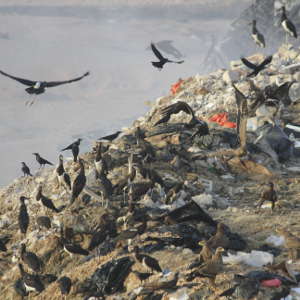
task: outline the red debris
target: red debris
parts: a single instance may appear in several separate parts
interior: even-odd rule
[[[280,280],[275,278],[276,279],[266,280],[261,281],[261,285],[265,287],[280,287],[282,283]]]
[[[237,123],[228,121],[228,113],[225,112],[223,113],[216,114],[210,118],[209,119],[210,122],[215,122],[224,127],[231,128],[236,128],[236,124]]]
[[[177,93],[180,87],[183,82],[182,78],[181,80],[180,78],[176,83],[172,85],[170,90],[173,95]]]

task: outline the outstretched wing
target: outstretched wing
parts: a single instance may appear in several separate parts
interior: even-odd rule
[[[165,59],[155,46],[152,42],[151,44],[151,48],[156,57],[160,60],[160,61],[165,60]]]
[[[158,125],[159,124],[167,122],[170,118],[172,114],[176,114],[182,111],[186,112],[187,114],[191,114],[194,119],[195,115],[194,117],[194,112],[192,109],[187,103],[182,101],[179,101],[162,109],[162,113],[161,111],[163,117],[158,121],[156,122],[154,126]]]
[[[4,75],[5,76],[15,80],[25,85],[29,86],[33,86],[35,85],[37,81],[33,81],[26,79],[21,78],[10,75],[0,70],[0,74]]]
[[[249,61],[245,58],[241,58],[241,60],[244,64],[246,66],[251,69],[255,70],[257,67],[258,66],[254,64]]]
[[[236,101],[237,105],[237,133],[239,137],[240,143],[240,147],[242,147],[242,148],[246,146],[246,136],[247,122],[248,114],[247,99],[243,93],[233,84],[232,85],[235,90]]]
[[[271,93],[270,98],[273,98],[283,102],[284,105],[290,105],[292,101],[291,100],[289,96],[289,91],[291,87],[296,81],[288,81],[279,86],[273,93]]]
[[[267,56],[269,57],[266,57],[264,61],[258,66],[263,67],[264,67],[270,63],[271,63],[272,59],[272,56]]]
[[[91,73],[87,72],[86,73],[79,77],[76,77],[76,78],[64,81],[57,81],[45,82],[45,87],[54,87],[60,85],[69,83],[73,82],[78,81],[87,76]]]

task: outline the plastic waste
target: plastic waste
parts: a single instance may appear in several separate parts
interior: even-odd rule
[[[276,279],[267,280],[263,280],[261,283],[262,286],[267,287],[280,287],[282,283],[279,279],[275,278]]]
[[[269,236],[266,240],[266,242],[274,245],[275,246],[280,246],[284,244],[284,238],[280,236],[270,235],[272,236]]]
[[[228,128],[236,128],[236,124],[237,123],[228,121],[228,113],[224,112],[225,113],[219,113],[214,115],[210,118],[209,119],[210,122],[214,122],[217,123],[222,126]]]

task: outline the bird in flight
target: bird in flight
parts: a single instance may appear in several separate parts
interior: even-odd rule
[[[0,74],[1,74],[12,79],[17,81],[24,85],[29,86],[29,87],[25,89],[26,92],[31,95],[38,95],[44,93],[47,87],[48,88],[53,87],[73,82],[78,81],[87,76],[91,73],[87,72],[81,76],[69,80],[61,81],[35,81],[21,78],[13,76],[0,70]],[[29,103],[31,106],[34,102],[34,100]]]
[[[169,60],[170,59],[164,57],[155,46],[154,43],[151,43],[151,48],[153,52],[155,55],[159,60],[158,62],[151,62],[153,66],[161,70],[166,63],[175,63],[180,64],[184,62],[184,60],[179,61],[175,61]]]
[[[253,70],[252,72],[247,75],[247,77],[251,77],[251,76],[255,77],[261,71],[272,61],[272,56],[269,56],[265,58],[264,61],[259,64],[255,64],[249,61],[245,58],[241,58],[241,62],[242,61],[244,65]]]

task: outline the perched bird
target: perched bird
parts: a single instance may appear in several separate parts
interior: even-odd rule
[[[295,25],[288,19],[286,15],[286,11],[285,6],[282,6],[281,24],[286,33],[295,38],[297,38],[297,31]],[[287,35],[286,38],[287,40]]]
[[[268,185],[268,187],[263,190],[261,194],[261,198],[257,206],[260,208],[261,208],[262,204],[266,201],[270,201],[272,204],[272,211],[273,211],[275,207],[275,203],[277,200],[277,194],[275,190],[274,189],[274,184],[273,182],[269,182]]]
[[[18,266],[21,274],[24,285],[25,288],[27,292],[34,291],[38,292],[39,293],[43,291],[44,290],[44,286],[39,276],[37,275],[33,275],[26,272],[25,272],[22,264],[19,264]]]
[[[264,48],[265,46],[265,40],[263,35],[257,30],[256,25],[256,20],[253,20],[252,23],[252,32],[251,36],[256,44],[260,47]]]
[[[96,177],[103,172],[104,175],[107,175],[108,173],[108,167],[106,162],[102,155],[102,143],[98,143],[96,147],[96,154],[94,162],[96,171]]]
[[[33,153],[33,155],[35,155],[37,161],[40,165],[40,168],[45,166],[46,164],[53,165],[53,164],[40,156],[39,153]]]
[[[64,251],[68,253],[72,257],[73,254],[86,255],[84,256],[89,255],[89,251],[84,249],[79,245],[71,242],[72,241],[69,241],[62,236],[61,238],[61,242],[63,246]]]
[[[72,286],[72,282],[70,278],[66,276],[62,276],[64,277],[59,278],[58,283],[59,283],[59,287],[62,295],[68,295],[70,292]]]
[[[160,266],[158,261],[154,258],[148,255],[142,254],[140,254],[138,246],[135,246],[134,248],[134,252],[135,258],[138,262],[142,263],[145,267],[151,270],[151,272],[155,271],[158,272],[162,272],[162,270]]]
[[[221,255],[224,250],[222,247],[218,247],[213,257],[199,268],[199,269],[189,274],[187,280],[192,280],[196,277],[208,277],[210,282],[213,287],[215,287],[215,281],[216,277],[223,269],[223,264],[222,255]]]
[[[23,176],[33,176],[30,171],[29,167],[27,166],[25,162],[21,162],[22,166],[22,169],[21,169],[23,173]]]
[[[0,241],[0,251],[6,252],[7,250],[7,248],[3,240],[1,238]]]
[[[201,263],[205,262],[204,263],[208,261],[212,258],[213,254],[213,252],[209,245],[208,246],[208,242],[200,241],[198,244],[202,246],[202,247],[201,251],[199,255],[200,261]]]
[[[122,132],[123,131],[118,131],[114,133],[113,134],[102,137],[97,140],[106,140],[111,142],[119,137]]]
[[[21,245],[21,250],[20,255],[23,262],[28,265],[30,269],[31,269],[35,272],[41,272],[42,267],[42,263],[41,261],[35,253],[28,251],[26,251],[26,246],[23,242]]]
[[[51,221],[49,217],[45,216],[39,216],[36,221],[39,227],[43,227],[47,229],[50,229],[51,227]]]
[[[22,196],[20,198],[21,205],[20,206],[18,218],[19,226],[19,230],[20,228],[21,233],[26,234],[29,224],[29,216],[27,210],[27,208],[25,202],[26,199],[30,199],[29,198]]]
[[[209,131],[207,123],[197,118],[193,110],[187,103],[182,101],[179,101],[166,107],[162,109],[161,114],[162,114],[162,118],[153,125],[155,126],[159,124],[168,122],[172,114],[176,114],[180,112],[181,111],[183,111],[192,116],[192,118],[188,124],[187,123],[187,128],[191,128],[198,127],[198,132],[199,134],[204,136],[209,134]]]
[[[138,278],[141,282],[142,283],[146,280],[152,275],[154,274],[150,273],[143,273],[136,271],[132,271]]]
[[[83,190],[86,184],[85,168],[84,167],[83,160],[81,159],[79,159],[80,170],[79,173],[75,179],[72,186],[72,193],[70,201],[71,205],[73,203]]]
[[[153,52],[155,55],[159,60],[158,62],[151,62],[153,66],[161,70],[166,63],[175,63],[180,64],[184,62],[183,60],[179,61],[175,61],[169,60],[170,59],[164,57],[155,46],[154,43],[151,43],[151,48]]]
[[[22,278],[17,279],[14,283],[14,288],[15,292],[21,296],[21,297],[25,297],[29,295],[28,291],[27,291]]]
[[[75,145],[79,146],[81,141],[83,140],[80,138],[77,139],[77,140],[68,146],[62,149],[61,151],[70,150],[72,150],[73,146]]]
[[[57,168],[56,167],[56,172],[59,183],[61,184],[67,189],[71,190],[71,180],[69,174],[65,171],[63,163],[63,155],[59,155],[59,164]]]
[[[36,197],[36,200],[39,201],[40,199],[43,205],[43,206],[53,211],[58,213],[60,212],[59,209],[56,208],[53,203],[52,200],[43,195],[42,190],[42,185],[39,185],[38,190]]]
[[[69,80],[63,81],[49,81],[51,82],[43,81],[34,81],[17,77],[8,74],[0,70],[0,74],[15,80],[21,83],[21,84],[29,86],[30,87],[25,89],[28,94],[36,94],[36,95],[44,93],[46,88],[53,87],[60,85],[69,83],[81,80],[81,79],[89,75],[89,72],[87,72],[83,75]]]
[[[290,259],[297,259],[297,253],[299,248],[300,250],[300,238],[297,237],[286,230],[287,229],[281,228],[277,228],[276,231],[279,235],[284,237],[285,243],[285,248],[289,249],[288,250],[288,255]]]
[[[229,239],[226,235],[225,230],[225,225],[222,223],[218,223],[217,228],[217,230],[214,236],[211,237],[206,243],[207,246],[211,249],[215,249],[219,247],[225,248],[226,250],[229,246],[229,242],[230,243]]]
[[[241,60],[244,64],[244,65],[253,70],[252,72],[247,75],[247,77],[250,77],[254,76],[255,77],[260,72],[264,69],[265,69],[267,65],[271,63],[272,59],[272,56],[268,56],[259,64],[255,64],[251,62],[245,58],[241,58]]]

